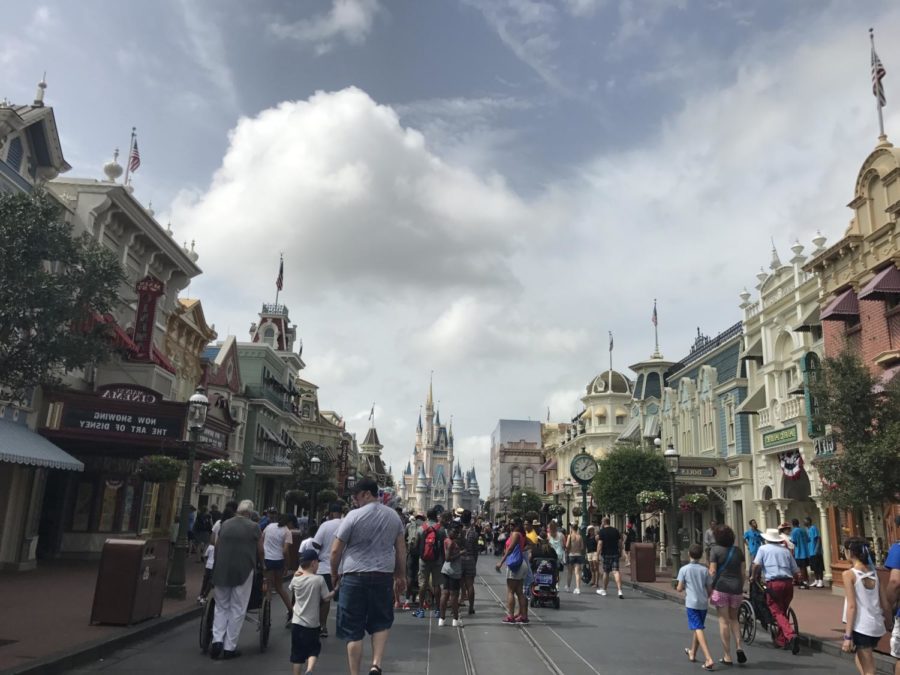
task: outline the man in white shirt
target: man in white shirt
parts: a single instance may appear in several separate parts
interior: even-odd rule
[[[329,507],[328,519],[319,527],[313,540],[313,547],[319,552],[319,562],[317,574],[323,577],[329,592],[334,590],[330,560],[330,556],[335,536],[340,526],[343,513],[342,505],[338,503],[332,503]],[[327,619],[329,614],[331,599],[321,602],[320,609],[320,637],[327,637]]]

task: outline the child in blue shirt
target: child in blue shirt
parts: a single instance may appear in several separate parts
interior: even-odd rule
[[[677,577],[677,591],[685,593],[685,604],[689,628],[692,632],[691,647],[683,650],[691,662],[696,661],[696,653],[699,646],[706,658],[702,669],[710,671],[714,669],[714,662],[711,656],[704,634],[706,617],[708,609],[708,585],[710,580],[708,568],[700,562],[703,553],[703,549],[700,544],[695,543],[690,546],[689,550],[690,562],[679,570]]]

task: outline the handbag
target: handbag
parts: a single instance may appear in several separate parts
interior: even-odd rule
[[[506,559],[506,564],[509,569],[514,572],[520,568],[523,562],[522,547],[520,543],[517,544],[511,548]]]
[[[461,578],[462,574],[462,565],[461,560],[458,559],[453,561],[448,560],[444,562],[441,569],[441,573],[446,576],[455,579]]]

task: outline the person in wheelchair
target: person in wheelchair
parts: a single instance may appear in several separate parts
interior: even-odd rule
[[[765,583],[765,594],[766,604],[779,630],[775,640],[776,646],[783,648],[790,647],[793,654],[799,654],[799,641],[792,624],[787,615],[793,596],[794,579],[799,576],[800,570],[792,554],[786,546],[777,528],[768,528],[762,536],[765,543],[759,549],[754,560],[753,581],[758,582],[761,578]]]

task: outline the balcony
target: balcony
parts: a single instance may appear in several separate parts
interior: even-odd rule
[[[758,428],[762,429],[766,427],[772,426],[772,419],[771,410],[768,408],[763,408],[758,411]]]
[[[259,443],[256,448],[254,454],[255,463],[262,463],[277,466],[291,466],[290,450],[282,446],[277,446],[273,443]]]
[[[246,389],[248,398],[254,399],[265,399],[280,409],[289,412],[295,412],[295,408],[287,395],[276,391],[269,387],[263,386],[252,386],[248,385]]]
[[[792,398],[785,401],[780,402],[780,419],[784,421],[795,419],[803,416],[805,412],[804,400],[798,398]]]

